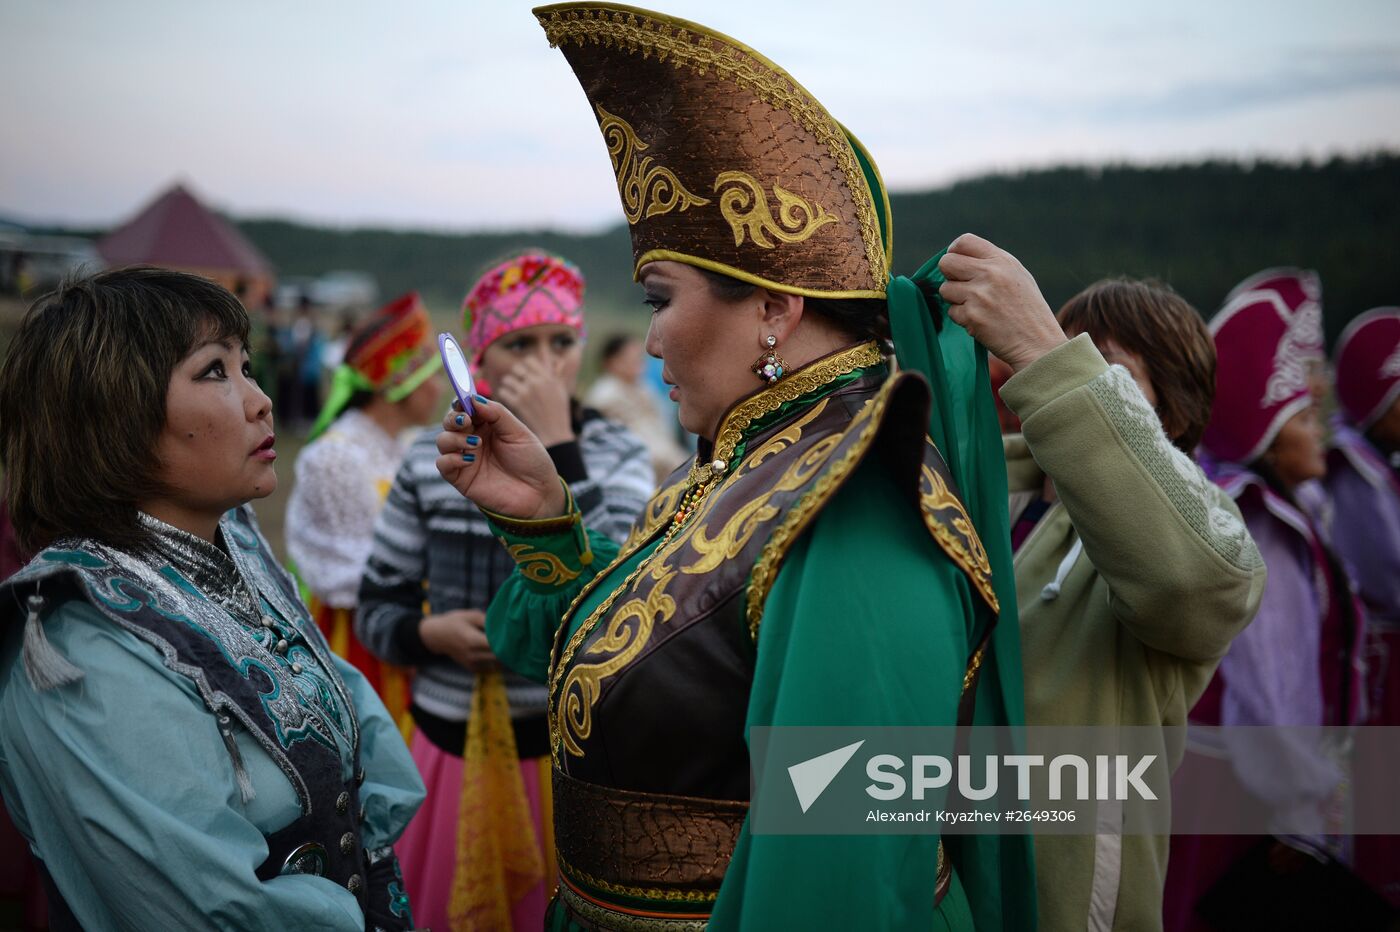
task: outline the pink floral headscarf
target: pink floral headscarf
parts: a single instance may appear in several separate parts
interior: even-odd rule
[[[489,390],[479,379],[479,367],[486,349],[493,343],[511,332],[538,325],[561,324],[574,328],[582,338],[585,333],[582,308],[585,285],[584,277],[577,267],[563,259],[538,250],[532,250],[503,262],[486,272],[469,291],[463,306],[463,325],[471,364],[482,388]]]

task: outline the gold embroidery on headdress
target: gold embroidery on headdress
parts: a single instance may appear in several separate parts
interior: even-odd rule
[[[650,146],[639,139],[633,128],[628,122],[597,105],[596,109],[600,119],[600,127],[608,147],[626,216],[631,225],[642,219],[709,203],[709,199],[698,196],[689,191],[669,169],[653,164],[654,156],[638,157]]]
[[[552,12],[539,18],[552,48],[569,43],[613,45],[646,56],[655,53],[661,62],[670,57],[675,67],[689,66],[702,75],[712,69],[772,105],[791,114],[826,147],[844,175],[854,201],[869,269],[876,282],[883,282],[888,274],[888,261],[872,195],[844,129],[804,90],[758,52],[717,41],[707,35],[692,35],[679,21],[671,22],[657,14],[603,9]]]
[[[768,233],[784,244],[806,241],[823,225],[839,223],[839,217],[827,213],[820,204],[814,204],[776,184],[772,188],[779,205],[776,220],[770,211],[767,196],[759,183],[750,175],[737,171],[726,171],[716,178],[714,190],[720,194],[719,203],[721,213],[734,231],[736,246],[743,244],[746,231],[756,245],[767,250],[776,245],[767,238]]]

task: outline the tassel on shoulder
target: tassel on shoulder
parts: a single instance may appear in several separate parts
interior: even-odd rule
[[[22,660],[27,677],[35,690],[44,691],[73,683],[83,678],[84,673],[52,645],[45,635],[40,615],[44,605],[44,598],[36,593],[29,596],[27,600],[28,612],[23,632]]]

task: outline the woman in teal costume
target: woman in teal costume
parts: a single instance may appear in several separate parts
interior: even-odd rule
[[[201,277],[157,268],[113,270],[65,285],[29,310],[0,367],[0,453],[5,461],[5,493],[20,540],[37,556],[0,586],[0,795],[42,866],[54,930],[177,929],[409,929],[413,923],[392,846],[423,799],[422,784],[397,728],[362,675],[330,652],[246,504],[276,489],[271,403],[250,376],[247,313],[229,292]]]
[[[611,4],[569,4],[536,10],[550,42],[563,50],[589,98],[609,150],[633,241],[635,269],[653,312],[647,351],[663,360],[684,427],[701,436],[699,455],[666,481],[622,548],[585,528],[539,442],[500,404],[477,399],[474,412],[448,415],[439,443],[442,475],[488,512],[519,568],[488,610],[488,636],[504,664],[549,684],[559,890],[553,928],[617,929],[782,928],[1032,929],[1036,920],[1029,838],[988,836],[778,836],[748,831],[749,729],[755,726],[1021,724],[1020,659],[1006,523],[1005,469],[984,352],[938,305],[939,272],[933,260],[911,278],[891,277],[889,207],[873,159],[801,86],[757,52],[694,23]]]

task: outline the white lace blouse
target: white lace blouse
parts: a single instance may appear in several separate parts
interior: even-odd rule
[[[301,578],[318,598],[334,608],[354,608],[362,574],[371,549],[375,521],[407,446],[385,432],[358,408],[340,415],[321,437],[306,447],[296,459],[294,484],[287,511],[285,534],[289,553]]]

